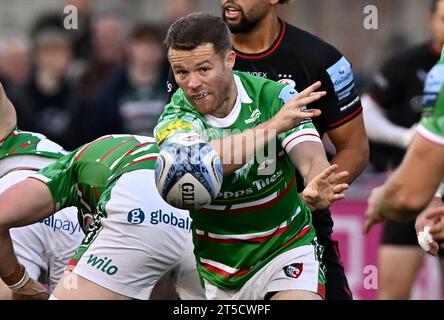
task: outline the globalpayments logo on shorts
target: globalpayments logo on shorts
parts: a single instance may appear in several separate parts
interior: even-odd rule
[[[151,212],[151,216],[150,223],[154,225],[156,225],[160,223],[169,224],[175,227],[186,230],[190,231],[191,220],[189,217],[183,218],[177,217],[173,212],[167,213],[163,213],[162,209],[159,209],[161,210]]]
[[[69,233],[71,235],[75,234],[76,233],[83,233],[81,229],[81,227],[78,222],[76,223],[70,220],[64,220],[56,218],[54,217],[56,216],[52,215],[51,216],[42,220],[39,222],[49,227],[54,231],[58,231],[58,230]]]
[[[141,224],[145,219],[145,215],[141,208],[131,210],[128,214],[127,221],[132,224]]]

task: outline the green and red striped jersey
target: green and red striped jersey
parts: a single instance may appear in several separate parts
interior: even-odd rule
[[[32,132],[22,131],[18,129],[14,129],[6,138],[0,141],[0,178],[13,170],[39,170],[49,164],[68,153],[61,146],[46,138],[44,135]]]
[[[217,198],[210,204],[199,210],[190,210],[193,221],[193,238],[198,269],[201,276],[211,283],[219,287],[233,289],[239,288],[256,272],[274,258],[287,250],[310,243],[315,235],[311,222],[311,213],[298,194],[295,178],[295,168],[288,154],[296,144],[308,141],[320,142],[319,136],[309,118],[291,130],[280,135],[273,145],[266,146],[267,156],[258,154],[241,168],[232,174],[224,177],[222,188]],[[202,115],[189,102],[181,89],[177,90],[161,116],[155,131],[156,141],[160,144],[171,139],[176,135],[199,135],[209,141],[215,140],[253,128],[260,123],[265,122],[277,114],[287,100],[297,94],[296,90],[292,87],[265,79],[251,76],[244,73],[235,72],[234,77],[238,94],[237,101],[233,109],[226,118],[216,118],[210,115]]]
[[[94,213],[99,200],[104,192],[124,173],[142,169],[154,170],[157,157],[159,150],[153,138],[133,135],[106,135],[75,150],[32,176],[42,181],[49,187],[57,209],[72,206],[76,206],[84,211]]]

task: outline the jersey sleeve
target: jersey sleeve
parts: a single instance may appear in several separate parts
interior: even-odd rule
[[[75,151],[70,153],[48,166],[42,169],[35,174],[30,176],[30,177],[41,181],[46,184],[50,191],[54,202],[56,211],[66,207],[77,206],[75,195],[76,195],[81,191],[77,190],[76,181],[73,175],[75,174],[72,168],[71,163],[76,160],[74,158],[77,152]]]
[[[325,90],[328,94],[319,103],[324,105],[322,109],[325,113],[324,116],[326,120],[326,125],[328,130],[341,126],[354,118],[362,112],[362,107],[355,83],[354,76],[351,63],[338,51],[334,50],[331,55],[331,58],[325,68],[325,71],[319,76],[322,83],[321,90]]]
[[[171,102],[166,106],[158,121],[157,125],[154,130],[154,136],[158,145],[161,146],[166,141],[174,137],[185,134],[192,136],[200,136],[206,139],[203,123],[197,114],[191,108],[186,106],[179,97],[175,94],[172,98]],[[176,92],[178,96],[181,96],[180,92]]]
[[[374,76],[366,92],[378,103],[378,105],[385,109],[390,109],[391,106],[400,99],[403,92],[403,84],[405,81],[402,71],[405,67],[398,62],[402,60],[395,57],[384,63],[382,67]]]
[[[427,77],[424,90],[423,101],[423,116],[418,127],[418,131],[422,136],[431,141],[440,145],[444,146],[444,64],[439,64],[430,71]]]
[[[309,141],[322,143],[318,132],[312,122],[311,118],[305,118],[299,125],[292,129],[284,133],[280,134],[278,138],[284,150],[289,153],[293,147],[300,143]],[[294,87],[288,85],[284,87],[281,91],[279,95],[279,99],[285,104],[288,100],[298,95],[298,93]],[[302,108],[306,110],[306,107]]]
[[[8,138],[12,136],[13,132],[18,130],[17,125],[11,132],[2,138],[0,136],[0,148],[1,148],[3,144]]]

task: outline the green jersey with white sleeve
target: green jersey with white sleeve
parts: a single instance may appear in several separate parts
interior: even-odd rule
[[[153,138],[133,135],[106,135],[75,150],[31,177],[41,180],[46,184],[50,190],[57,209],[70,206],[74,206],[86,212],[94,213],[98,211],[96,207],[99,201],[104,204],[108,200],[101,195],[108,190],[110,194],[112,185],[118,177],[127,172],[142,169],[153,170],[159,150]],[[106,214],[104,210],[99,211]]]
[[[418,133],[429,140],[436,143],[444,146],[444,56],[443,54],[440,60],[429,72],[425,83],[423,99],[423,106],[424,110],[422,119],[418,127]]]
[[[244,166],[233,173],[224,177],[222,188],[216,199],[210,204],[198,210],[190,211],[193,222],[193,236],[198,269],[201,276],[218,287],[230,289],[238,289],[269,261],[286,251],[299,246],[310,244],[315,237],[315,232],[311,224],[311,212],[298,194],[295,179],[295,168],[287,153],[296,145],[310,140],[321,143],[319,135],[310,119],[305,119],[297,127],[279,135],[277,139],[258,151]],[[208,141],[216,140],[251,129],[275,116],[287,100],[298,94],[294,88],[280,83],[238,72],[233,72],[238,93],[237,100],[230,114],[224,118],[200,114],[187,99],[182,90],[177,90],[161,116],[155,130],[155,138],[159,145],[176,137],[199,135]]]
[[[61,146],[48,139],[42,134],[20,130],[16,128],[4,139],[0,141],[0,177],[4,176],[8,173],[14,170],[39,170],[68,153]]]

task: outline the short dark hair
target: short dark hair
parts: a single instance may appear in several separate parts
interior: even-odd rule
[[[430,6],[430,13],[433,14],[437,11],[438,3],[442,0],[432,0]]]
[[[229,51],[232,47],[231,42],[231,37],[230,32],[227,26],[221,18],[207,13],[191,13],[175,21],[169,28],[164,44],[166,50],[172,49],[183,50],[192,50],[201,45],[206,44],[213,44],[215,52],[222,55]]]
[[[129,34],[129,39],[134,41],[149,42],[155,42],[161,44],[162,42],[162,34],[160,29],[157,25],[145,23],[139,23],[134,26],[131,30]]]

